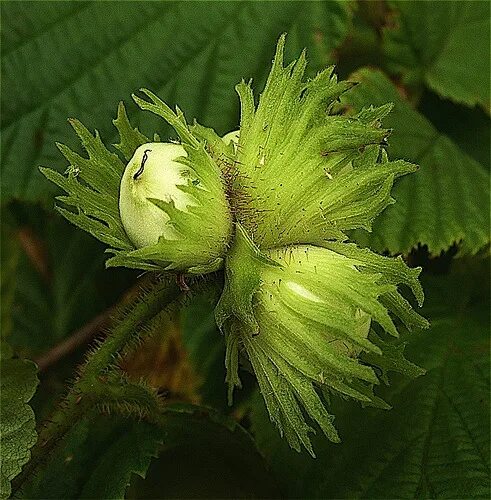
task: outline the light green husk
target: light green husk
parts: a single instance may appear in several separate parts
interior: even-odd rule
[[[303,53],[296,62],[283,66],[284,36],[279,42],[269,79],[256,107],[250,84],[242,83],[236,87],[241,101],[240,134],[234,157],[238,170],[233,180],[232,192],[236,200],[236,234],[226,259],[226,284],[216,311],[217,323],[225,334],[227,347],[226,361],[230,400],[235,386],[240,386],[239,359],[246,359],[256,375],[271,418],[294,449],[303,446],[314,455],[308,434],[314,431],[306,422],[306,415],[315,421],[330,440],[339,441],[332,417],[326,410],[325,395],[331,393],[355,399],[366,405],[388,408],[387,404],[374,394],[373,389],[392,370],[411,376],[421,375],[425,371],[404,359],[397,325],[410,329],[428,327],[427,321],[415,312],[401,293],[400,286],[408,286],[421,306],[424,294],[418,280],[420,269],[409,269],[401,259],[383,257],[347,242],[347,231],[360,227],[370,230],[373,219],[392,202],[390,192],[395,178],[416,171],[416,166],[403,161],[389,161],[384,149],[389,131],[381,128],[381,119],[391,110],[391,105],[365,109],[355,117],[333,115],[334,104],[341,94],[353,86],[348,82],[338,82],[330,67],[308,82],[303,79],[306,62]],[[216,156],[228,154],[208,130],[209,141],[217,147]]]
[[[251,363],[271,417],[292,447],[298,450],[301,444],[313,455],[308,434],[314,430],[305,423],[303,410],[318,424],[329,439],[340,441],[332,423],[333,417],[327,413],[322,397],[323,390],[355,399],[364,404],[387,408],[387,404],[374,395],[373,388],[380,380],[374,367],[379,367],[384,380],[388,369],[412,376],[422,375],[424,371],[406,360],[402,354],[400,341],[391,342],[390,337],[399,337],[395,322],[389,311],[410,329],[427,327],[427,321],[414,311],[398,290],[398,285],[408,285],[419,300],[424,299],[417,277],[421,269],[409,269],[401,259],[386,258],[347,243],[328,243],[323,247],[311,245],[295,245],[263,251],[254,244],[242,227],[238,225],[234,243],[226,258],[226,286],[216,310],[217,324],[225,332],[227,347],[226,365],[230,401],[234,386],[240,386],[238,371],[239,354],[245,355]]]
[[[178,238],[166,239],[163,235],[156,244],[136,249],[125,232],[120,216],[118,204],[120,185],[125,166],[121,159],[106,148],[97,132],[94,137],[79,121],[70,120],[89,157],[83,158],[63,145],[59,145],[60,150],[70,163],[65,176],[51,169],[41,168],[44,175],[65,190],[67,195],[56,198],[72,210],[57,205],[57,210],[70,221],[110,246],[107,251],[114,254],[106,263],[107,267],[122,266],[147,270],[171,270],[193,274],[201,274],[214,271],[222,267],[225,253],[231,235],[232,219],[226,198],[222,173],[206,150],[204,141],[199,140],[192,134],[179,108],[175,113],[156,96],[147,90],[141,90],[151,101],[133,96],[139,106],[160,116],[174,127],[180,138],[187,155],[176,160],[192,169],[195,179],[177,187],[197,202],[184,211],[177,209],[172,201],[150,200],[167,214]],[[138,147],[151,141],[136,129],[131,128],[122,102],[119,104],[117,119],[113,121],[120,135],[120,143],[116,145],[128,162]]]

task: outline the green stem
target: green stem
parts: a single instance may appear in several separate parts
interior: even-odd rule
[[[83,387],[86,396],[96,402],[104,410],[108,412],[113,411],[119,414],[139,416],[139,418],[153,415],[157,415],[161,412],[162,408],[161,400],[154,389],[142,382],[135,383],[115,372],[104,378],[104,384],[93,386]]]
[[[107,395],[111,403],[125,403],[125,395],[129,395],[129,401],[137,405],[139,400],[143,401],[142,410],[154,406],[149,401],[153,395],[156,404],[158,404],[156,396],[144,387],[131,384],[127,387],[118,387],[112,376],[109,385],[107,371],[118,358],[121,353],[138,335],[144,325],[157,315],[163,309],[178,298],[182,294],[174,280],[166,280],[153,285],[149,291],[142,293],[135,303],[126,309],[122,318],[112,329],[108,336],[100,346],[90,353],[85,364],[82,368],[78,379],[73,386],[59,409],[41,431],[37,442],[31,451],[31,459],[26,465],[20,475],[16,477],[12,484],[12,494],[16,493],[26,481],[30,479],[43,462],[45,457],[67,433],[75,423],[96,405],[105,401]]]
[[[147,293],[141,296],[140,300],[135,304],[131,308],[122,321],[113,328],[112,332],[98,349],[88,358],[81,374],[82,377],[97,377],[107,368],[112,364],[117,356],[135,336],[135,332],[146,322],[151,319],[161,311],[165,307],[176,299],[180,292],[177,284],[173,281],[163,281],[159,283]]]

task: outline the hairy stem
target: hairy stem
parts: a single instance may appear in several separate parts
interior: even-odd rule
[[[96,377],[112,364],[118,355],[133,338],[136,332],[140,329],[143,324],[151,319],[170,303],[177,299],[181,293],[175,281],[163,281],[154,286],[149,292],[141,296],[140,300],[133,305],[122,321],[113,328],[111,333],[98,349],[89,356],[81,372],[81,377]]]
[[[163,309],[178,298],[182,293],[174,280],[166,280],[158,282],[142,293],[132,305],[126,308],[121,318],[111,330],[106,339],[88,355],[85,365],[81,368],[79,377],[72,387],[60,408],[44,426],[40,432],[38,441],[31,451],[31,460],[27,463],[22,472],[12,483],[12,493],[16,494],[26,481],[30,479],[44,461],[44,457],[48,454],[82,416],[99,404],[103,406],[107,399],[111,406],[116,404],[129,409],[139,407],[143,412],[153,409],[158,403],[157,396],[143,385],[128,384],[125,379],[116,375],[111,369],[120,354],[142,330],[143,326],[151,320]]]

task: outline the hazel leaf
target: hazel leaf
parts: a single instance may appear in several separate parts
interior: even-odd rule
[[[419,244],[426,245],[431,255],[438,255],[455,244],[459,245],[460,254],[476,254],[490,242],[489,223],[489,173],[479,164],[459,149],[448,137],[441,133],[422,115],[414,109],[402,98],[394,85],[381,72],[363,68],[351,77],[361,82],[343,101],[346,105],[353,106],[355,113],[370,103],[378,106],[389,100],[395,103],[394,110],[385,120],[394,130],[389,147],[389,153],[406,158],[420,165],[420,169],[413,175],[400,179],[394,189],[393,196],[399,201],[388,209],[375,221],[371,233],[356,231],[356,237],[359,242],[378,251],[388,250],[392,254],[409,252]]]
[[[10,483],[21,471],[23,465],[30,460],[30,448],[36,443],[37,435],[35,428],[35,415],[28,403],[34,394],[38,385],[37,370],[35,364],[27,360],[15,359],[1,359],[0,395],[0,440],[2,452],[2,463],[0,479],[0,495],[2,499],[10,497],[11,489]]]
[[[383,31],[385,53],[388,58],[390,68],[394,73],[402,75],[404,83],[410,86],[424,85],[444,97],[469,106],[481,105],[489,112],[490,104],[489,65],[489,47],[490,25],[489,6],[485,1],[459,1],[445,2],[388,2],[393,10],[393,23]]]

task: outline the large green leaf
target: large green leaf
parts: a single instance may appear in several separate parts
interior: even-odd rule
[[[441,98],[435,94],[427,91],[422,97],[418,105],[418,110],[427,117],[438,130],[448,136],[459,148],[477,161],[488,170],[490,170],[491,156],[491,138],[489,133],[491,122],[490,116],[481,108],[469,108]]]
[[[191,492],[235,492],[235,496],[270,496],[274,490],[264,468],[264,464],[249,435],[234,422],[203,408],[187,406],[167,409],[160,426],[116,417],[104,417],[90,414],[76,424],[35,475],[27,479],[21,490],[22,498],[102,498],[106,499],[124,498],[126,490],[131,481],[136,481],[128,493],[128,497],[173,498],[185,498],[191,496]],[[152,458],[160,456],[151,467],[148,481],[137,480],[145,477]]]
[[[252,414],[254,433],[260,449],[264,451],[285,493],[292,497],[347,498],[488,498],[490,489],[489,474],[490,441],[489,430],[489,298],[483,300],[487,284],[479,273],[450,280],[437,277],[426,289],[430,298],[426,313],[432,324],[432,329],[416,336],[407,347],[406,354],[428,371],[426,375],[413,380],[398,378],[386,387],[383,396],[394,407],[390,410],[359,409],[349,402],[334,401],[342,445],[333,445],[320,438],[316,441],[317,460],[292,452],[276,435],[261,403]],[[469,289],[473,290],[473,297],[469,297]]]
[[[389,59],[389,67],[397,73],[401,73],[406,84],[424,84],[444,97],[472,106],[479,104],[489,110],[490,102],[490,20],[489,1],[459,0],[457,1],[395,1],[389,2],[396,12],[392,27],[384,31],[386,53]]]
[[[35,416],[31,407],[27,404],[34,394],[38,383],[36,366],[32,362],[19,359],[1,359],[0,368],[0,436],[1,462],[0,485],[0,498],[6,498],[10,496],[11,488],[10,481],[19,474],[23,465],[30,459],[30,448],[35,444],[37,437],[35,426]]]
[[[295,54],[306,45],[319,67],[346,35],[349,13],[345,2],[79,2],[69,5],[64,2],[42,2],[36,3],[2,2],[2,114],[1,119],[2,145],[2,193],[4,202],[17,198],[28,201],[49,200],[53,192],[48,182],[42,179],[36,167],[42,165],[64,170],[65,164],[55,146],[55,140],[69,145],[75,143],[65,119],[74,115],[90,128],[98,128],[105,140],[115,139],[111,122],[117,102],[143,86],[149,88],[171,104],[177,103],[190,119],[195,118],[223,133],[238,126],[238,100],[233,87],[243,78],[263,79],[270,64],[272,47],[281,32],[288,31],[292,34],[289,50]],[[148,119],[142,128],[139,115],[131,120],[150,136],[159,128],[163,137],[170,132],[156,119]],[[137,110],[133,105],[128,114],[135,115]]]
[[[442,134],[424,117],[416,111],[401,97],[396,88],[381,72],[362,68],[352,77],[363,83],[348,93],[346,101],[357,109],[370,104],[381,105],[387,102],[395,103],[394,109],[384,121],[385,126],[394,128],[393,134],[389,139],[389,156],[405,158],[421,166],[417,173],[399,180],[393,191],[396,203],[385,210],[373,225],[373,233],[358,235],[363,242],[368,238],[371,247],[380,251],[388,250],[392,253],[408,252],[419,243],[428,246],[429,253],[436,255],[456,243],[461,243],[461,253],[475,254],[489,242],[489,174],[474,160],[461,151],[449,138]]]

